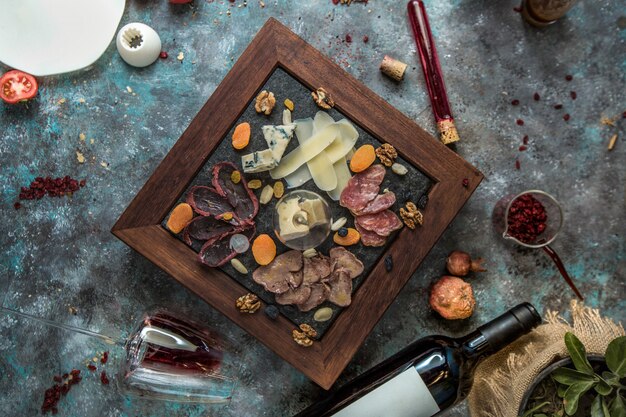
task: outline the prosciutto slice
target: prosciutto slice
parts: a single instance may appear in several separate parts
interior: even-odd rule
[[[212,267],[217,267],[223,265],[237,255],[237,252],[230,248],[230,237],[233,233],[222,236],[217,236],[207,241],[202,247],[198,255],[199,260],[206,265]],[[240,232],[247,237],[250,242],[256,233],[255,225],[253,225]]]
[[[356,223],[364,229],[374,232],[379,235],[385,237],[390,235],[394,231],[402,228],[403,224],[396,214],[389,210],[385,210],[375,214],[370,214],[356,217]]]
[[[347,185],[340,195],[340,205],[347,208],[353,212],[357,212],[363,209],[371,201],[375,199],[378,194],[380,187],[385,175],[386,170],[382,165],[378,164],[370,167],[364,171],[355,175],[349,180]]]
[[[222,215],[227,212],[233,212],[234,208],[225,197],[217,192],[214,188],[203,186],[195,186],[190,189],[186,200],[189,205],[193,208],[195,212],[203,216],[210,216],[217,217]]]
[[[259,208],[258,200],[252,191],[248,188],[246,180],[241,175],[241,180],[236,184],[231,180],[231,176],[234,171],[238,170],[234,164],[229,162],[223,162],[213,166],[213,178],[212,183],[216,191],[227,199],[231,206],[235,208],[235,213],[240,220],[244,223],[251,223],[258,212]]]
[[[356,216],[378,213],[391,207],[395,204],[396,200],[395,193],[391,192],[386,192],[386,193],[378,195],[363,208],[360,210],[353,213]]]

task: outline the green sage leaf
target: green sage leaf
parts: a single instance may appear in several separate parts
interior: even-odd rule
[[[558,397],[563,398],[568,387],[567,385],[558,385],[557,392]]]
[[[619,376],[616,375],[609,371],[604,371],[602,374],[602,378],[610,385],[617,387],[620,387],[620,380]]]
[[[578,408],[578,404],[581,396],[593,387],[597,382],[585,381],[583,382],[578,382],[570,386],[565,393],[564,399],[563,400],[566,414],[571,416],[576,412]]]
[[[597,383],[594,388],[597,393],[603,396],[607,396],[611,393],[613,389],[609,383],[603,379],[603,378],[596,374]]]
[[[626,417],[626,406],[624,402],[624,399],[618,393],[612,402],[610,408],[610,416],[613,417]]]
[[[591,417],[611,417],[609,413],[605,413],[606,405],[603,398],[600,396],[596,396],[593,401],[591,405],[590,414],[591,412]]]
[[[615,374],[622,378],[626,376],[626,336],[622,336],[615,339],[610,342],[605,353],[606,363],[609,369]]]
[[[580,340],[571,332],[567,332],[564,337],[566,346],[573,363],[576,369],[581,372],[585,373],[589,375],[593,375],[593,369],[586,356],[586,351],[584,346]]]
[[[556,380],[558,383],[570,386],[578,382],[595,381],[594,376],[572,369],[563,367],[555,370],[551,374],[554,380]]]
[[[526,411],[521,417],[529,417],[535,413],[536,412],[541,410],[544,406],[552,404],[548,401],[546,401]],[[539,415],[534,415],[534,417],[536,417]]]

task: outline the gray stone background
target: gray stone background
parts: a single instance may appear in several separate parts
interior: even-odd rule
[[[333,5],[330,0],[301,2],[284,0],[260,2],[197,1],[191,6],[173,6],[164,1],[129,1],[127,5],[122,24],[139,20],[153,26],[160,35],[169,58],[142,70],[126,66],[112,45],[90,70],[40,79],[40,95],[27,106],[0,106],[0,185],[2,194],[0,236],[0,290],[5,306],[45,318],[116,336],[128,334],[140,314],[154,305],[174,309],[230,335],[247,353],[239,386],[228,407],[183,405],[125,398],[84,369],[85,379],[61,401],[59,416],[291,416],[324,394],[320,388],[108,233],[111,227],[268,17],[277,18],[427,130],[436,133],[403,2],[377,0],[345,6]],[[462,335],[521,301],[532,301],[540,310],[566,310],[572,294],[543,252],[518,249],[493,234],[489,216],[496,201],[505,194],[535,187],[553,193],[564,206],[565,226],[554,245],[590,304],[620,322],[626,319],[625,199],[624,130],[626,50],[625,1],[582,1],[559,22],[540,31],[523,23],[512,2],[458,0],[427,3],[453,110],[462,139],[455,150],[486,174],[483,183],[394,302],[341,377],[339,383],[356,376],[420,336],[436,333]],[[3,313],[0,328],[0,416],[37,416],[45,389],[52,384],[52,376],[82,365],[83,360],[104,349],[100,342]],[[473,317],[461,322],[445,322],[428,309],[428,288],[442,273],[447,252],[458,248],[487,259],[489,271],[471,278],[479,305]],[[70,198],[25,202],[19,211],[12,208],[20,189],[39,175],[85,177],[88,185]],[[385,53],[409,63],[406,79],[398,85],[383,77],[376,68]],[[619,116],[615,128],[600,124],[601,116]],[[107,370],[113,375],[121,357],[113,351]],[[607,152],[608,139],[617,132],[619,138],[614,151]],[[446,414],[452,416],[469,415],[464,404]],[[530,138],[527,152],[517,151],[525,134]],[[88,159],[83,165],[76,162],[76,149]],[[509,104],[514,97],[522,102],[517,108]],[[354,39],[350,45],[343,42],[347,33]],[[180,51],[186,56],[182,63],[175,59]],[[536,91],[542,96],[538,103],[531,98]],[[561,118],[566,111],[572,116],[568,123]],[[571,83],[564,80],[566,73],[575,76]],[[523,127],[514,123],[518,117],[526,121]],[[569,91],[577,91],[577,100],[570,99]],[[76,316],[68,312],[69,306],[77,308]],[[564,110],[551,108],[561,102]],[[518,158],[522,169],[514,169]]]

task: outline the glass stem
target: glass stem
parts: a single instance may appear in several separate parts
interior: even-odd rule
[[[2,306],[0,308],[3,312],[36,321],[47,325],[53,327],[86,335],[97,338],[111,345],[118,345],[123,347],[125,344],[125,340],[108,336],[88,330],[77,327],[56,322],[38,317],[9,308]]]
[[[542,247],[543,249],[553,261],[556,265],[559,271],[566,282],[574,292],[580,300],[584,300],[584,298],[577,288],[573,281],[569,275],[563,263],[558,255],[548,244]]]

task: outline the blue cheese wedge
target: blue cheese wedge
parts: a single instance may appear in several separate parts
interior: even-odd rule
[[[287,125],[280,125],[274,126],[270,125],[262,127],[263,134],[268,146],[271,151],[276,164],[280,162],[283,156],[296,128],[296,124],[292,123]]]
[[[243,171],[246,173],[254,173],[266,171],[270,170],[277,166],[277,163],[274,158],[272,151],[269,148],[264,150],[255,152],[251,154],[243,155],[242,160]]]

